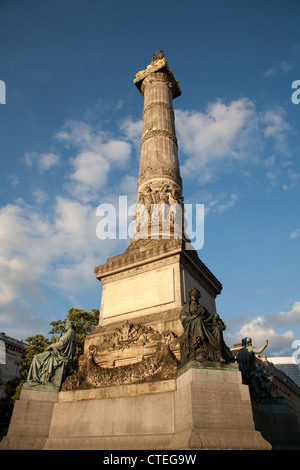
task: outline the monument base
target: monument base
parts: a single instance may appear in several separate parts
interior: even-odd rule
[[[94,450],[190,450],[205,449],[209,450],[226,449],[268,450],[272,447],[255,429],[248,386],[242,384],[240,371],[233,367],[229,369],[188,369],[176,379],[111,387],[69,391],[54,393],[23,390],[20,399],[15,406],[8,434],[1,443],[0,449],[27,449],[64,450],[71,449]]]
[[[20,398],[15,403],[11,420],[7,436],[4,437],[0,443],[0,450],[18,450],[34,450],[43,449],[46,444],[50,429],[54,405],[58,399],[58,392],[31,390],[27,390],[25,386],[22,390]]]

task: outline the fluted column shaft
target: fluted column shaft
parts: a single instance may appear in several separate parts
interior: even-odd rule
[[[178,148],[175,127],[175,121],[172,100],[181,94],[180,88],[164,57],[157,60],[153,60],[146,70],[138,73],[135,82],[144,99],[143,128],[140,152],[140,164],[137,188],[138,204],[147,209],[149,215],[154,205],[165,205],[165,214],[169,207],[178,204],[182,206],[182,181],[180,175],[178,156]],[[136,230],[144,235],[151,224],[150,215],[137,224]],[[141,211],[137,209],[136,218],[140,215]],[[174,213],[172,221],[174,233]],[[162,223],[159,232],[162,236]]]
[[[146,77],[142,84],[141,91],[144,97],[143,130],[141,145],[139,178],[138,183],[138,191],[150,180],[154,178],[165,178],[171,180],[181,188],[181,182],[178,158],[178,149],[175,128],[175,121],[172,100],[172,83],[169,77],[166,73],[157,72]]]

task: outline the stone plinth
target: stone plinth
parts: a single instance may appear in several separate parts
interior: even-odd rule
[[[25,449],[91,449],[115,450],[180,449],[269,449],[270,445],[263,439],[260,433],[255,430],[248,387],[242,384],[240,373],[234,366],[230,368],[210,369],[189,369],[175,380],[170,380],[96,389],[61,392],[56,396],[41,392],[23,392],[17,408],[15,409],[9,434],[1,444],[2,449],[20,448]],[[43,429],[36,426],[36,418],[39,414],[42,418]],[[13,425],[21,418],[22,427]],[[47,418],[43,417],[47,408]]]
[[[3,438],[0,444],[0,449],[8,449],[12,450],[27,449],[43,449],[49,436],[50,429],[54,405],[58,399],[58,393],[43,391],[22,389],[20,399],[15,402],[12,416],[7,436]]]
[[[96,276],[103,284],[99,324],[85,340],[84,353],[86,358],[91,346],[101,346],[103,336],[122,328],[125,322],[129,322],[135,325],[148,325],[160,333],[170,330],[178,339],[184,330],[179,317],[183,304],[188,301],[188,292],[190,288],[197,287],[201,292],[201,303],[211,314],[216,312],[215,298],[221,291],[222,285],[198,257],[197,252],[185,249],[185,243],[182,239],[164,240],[141,241],[129,247],[123,254],[108,259],[106,264],[99,266],[95,269]],[[180,361],[179,343],[177,347],[173,352]]]
[[[248,386],[242,384],[240,372],[236,369],[234,364],[220,369],[204,368],[184,368],[187,370],[177,379],[177,391],[175,397],[175,426],[176,432],[173,443],[177,443],[180,448],[212,449],[270,449],[271,447],[255,429]]]
[[[103,290],[101,304],[99,325],[104,326],[114,322],[130,320],[146,315],[160,314],[166,311],[180,308],[188,299],[187,292],[192,286],[200,289],[202,294],[201,301],[206,309],[212,313],[216,312],[215,298],[221,292],[222,286],[219,282],[199,258],[196,251],[190,250],[185,250],[185,244],[182,239],[144,241],[144,247],[133,245],[121,255],[108,259],[106,264],[96,267],[95,271],[96,277],[103,283]]]

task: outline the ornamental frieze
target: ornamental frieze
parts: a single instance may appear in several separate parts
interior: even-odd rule
[[[178,146],[177,137],[173,134],[165,130],[161,129],[153,129],[147,131],[142,138],[140,146],[142,147],[145,142],[150,138],[158,136],[161,136],[166,137],[173,141],[178,148]]]
[[[98,341],[97,345],[91,344],[89,349],[77,372],[66,379],[62,387],[62,391],[81,389],[106,387],[159,380],[176,379],[179,362],[175,354],[178,349],[179,339],[172,331],[166,331],[161,333],[148,326],[126,322],[123,326],[112,333],[102,335]]]

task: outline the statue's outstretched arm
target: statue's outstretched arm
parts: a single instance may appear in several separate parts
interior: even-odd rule
[[[268,344],[268,340],[266,339],[265,343],[262,347],[258,348],[253,348],[253,351],[255,354],[259,354],[263,352],[266,348]]]

